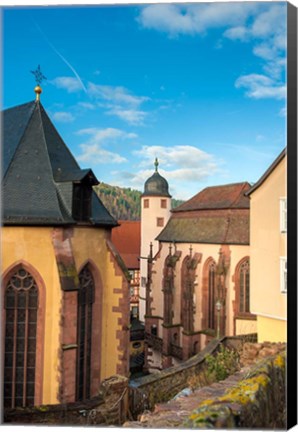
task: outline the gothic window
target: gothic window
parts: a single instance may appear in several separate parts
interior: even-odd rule
[[[216,300],[215,295],[215,270],[216,264],[213,260],[209,265],[208,274],[208,328],[213,329],[215,329],[215,304]]]
[[[239,271],[239,288],[240,292],[239,305],[239,312],[242,313],[248,313],[250,312],[249,303],[250,299],[249,292],[249,261],[247,258],[241,265]]]
[[[78,294],[78,340],[77,363],[76,397],[77,400],[81,400],[90,398],[91,372],[91,357],[92,325],[92,306],[94,302],[94,281],[91,273],[87,266],[85,266],[79,275],[80,286]]]
[[[38,288],[34,279],[31,274],[21,267],[13,275],[8,282],[5,289],[4,305],[6,317],[5,324],[5,348],[4,371],[4,406],[10,408],[30,406],[34,406],[35,396],[35,374],[36,352],[37,326],[38,294]]]
[[[182,265],[181,276],[182,274],[181,280],[182,284],[181,291],[181,321],[184,331],[188,332],[192,332],[194,329],[194,299],[193,301],[194,294],[195,274],[195,270],[190,268],[191,259],[188,255],[184,260]]]

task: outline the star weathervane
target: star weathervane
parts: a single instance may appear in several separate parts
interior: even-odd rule
[[[47,79],[43,74],[41,71],[40,66],[39,64],[37,68],[35,71],[31,71],[31,72],[35,77],[36,82],[38,86],[40,85],[42,81]]]
[[[34,87],[34,91],[36,95],[36,101],[38,102],[40,99],[40,94],[42,93],[42,89],[40,86],[41,82],[46,79],[47,79],[43,74],[41,71],[40,66],[39,64],[37,68],[35,71],[31,71],[31,73],[35,76],[36,84],[37,84],[35,88]]]

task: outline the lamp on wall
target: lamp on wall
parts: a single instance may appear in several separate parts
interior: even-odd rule
[[[222,306],[220,300],[218,299],[215,305],[216,306],[217,314],[217,339],[221,338],[220,337],[220,314]]]

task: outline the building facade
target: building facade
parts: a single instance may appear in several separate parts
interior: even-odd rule
[[[119,252],[129,273],[130,285],[130,310],[131,318],[139,319],[139,298],[140,276],[140,263],[141,241],[141,226],[140,221],[136,221],[118,220],[119,226],[114,228],[112,231],[112,241]]]
[[[156,158],[155,163],[155,173],[145,182],[144,191],[141,197],[141,245],[140,268],[140,292],[139,313],[140,321],[144,323],[146,312],[146,300],[149,281],[148,278],[148,268],[151,264],[150,261],[152,256],[156,254],[158,251],[159,246],[156,238],[161,231],[166,225],[170,217],[171,211],[171,196],[169,193],[169,188],[168,183],[165,178],[160,175],[158,171],[158,161]]]
[[[211,338],[225,335],[248,334],[256,332],[256,320],[250,309],[250,290],[249,225],[249,199],[244,194],[252,187],[247,182],[207,188],[172,211],[172,215],[167,224],[158,236],[159,250],[153,257],[150,272],[145,324],[146,350],[146,368],[150,370],[166,368],[185,360],[203,349]]]
[[[2,330],[3,400],[5,408],[11,408],[45,404],[65,403],[89,398],[96,395],[101,381],[114,374],[129,375],[129,287],[124,265],[111,240],[111,231],[117,224],[95,194],[91,186],[99,182],[91,170],[82,170],[59,135],[37,97],[35,101],[6,110],[3,114],[3,153],[2,206],[3,216],[2,239]],[[42,89],[36,87],[38,97]]]
[[[256,184],[250,190],[248,194],[250,198],[251,216],[250,244],[251,266],[251,309],[257,317],[258,341],[285,342],[287,333],[287,218],[287,160],[286,149],[280,154]]]

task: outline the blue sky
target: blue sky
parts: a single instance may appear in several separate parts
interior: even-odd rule
[[[263,173],[286,145],[286,2],[249,2],[216,3],[142,4],[80,7],[76,6],[2,8],[3,39],[3,109],[33,100],[35,81],[32,72],[40,64],[43,74],[48,78],[42,84],[41,101],[60,134],[82,167],[92,168],[99,180],[106,183],[142,190],[144,182],[154,171],[154,159],[158,156],[160,163],[159,172],[167,178],[172,196],[186,200],[207,186],[243,181],[256,182]]]

